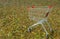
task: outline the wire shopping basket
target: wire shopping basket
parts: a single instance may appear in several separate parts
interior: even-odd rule
[[[33,27],[34,27],[39,24],[41,24],[43,28],[46,33],[46,35],[47,37],[49,33],[47,31],[44,25],[43,24],[45,21],[47,23],[51,31],[53,29],[51,28],[49,22],[48,24],[47,18],[49,14],[52,10],[52,7],[50,6],[32,6],[34,7],[29,7],[28,12],[29,19],[35,21],[36,23],[30,26],[29,25],[28,31],[31,32],[32,28]]]

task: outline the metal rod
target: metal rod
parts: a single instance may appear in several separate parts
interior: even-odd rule
[[[43,24],[42,25],[41,23],[42,27],[46,33],[47,34],[49,33],[47,31]]]
[[[48,25],[50,29],[50,31],[52,31],[52,27],[51,26],[46,19],[46,22]]]

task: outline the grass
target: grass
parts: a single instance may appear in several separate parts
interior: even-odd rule
[[[46,6],[51,5],[54,7],[52,12],[50,14],[48,20],[49,18],[49,23],[50,23],[54,31],[54,35],[53,37],[52,35],[53,39],[60,39],[60,0],[45,0],[47,1],[43,0],[23,0],[25,1],[21,0],[15,1],[14,0],[4,1],[0,0],[0,39],[45,39],[46,37],[45,38],[45,33],[41,27],[41,25],[37,25],[39,26],[35,28],[34,29],[31,33],[26,32],[28,27],[34,23],[34,21],[30,20],[28,16],[27,7],[27,6],[31,6],[34,5],[39,6],[37,5],[43,6],[48,5]],[[46,29],[48,30],[48,28]],[[48,32],[49,32],[50,31],[48,31]]]

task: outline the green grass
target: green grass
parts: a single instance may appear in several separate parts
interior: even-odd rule
[[[28,17],[27,6],[32,6],[32,5],[40,6],[41,5],[41,6],[48,6],[48,5],[52,5],[54,8],[53,8],[53,11],[50,14],[48,19],[49,19],[49,22],[51,25],[54,31],[54,36],[52,36],[54,39],[60,39],[59,35],[60,36],[60,0],[47,0],[45,1],[45,0],[25,0],[23,1],[24,0],[14,1],[14,0],[9,0],[9,1],[2,1],[0,0],[0,39],[45,39],[46,37],[45,37],[45,33],[41,27],[41,25],[38,25],[39,26],[33,29],[33,31],[30,33],[25,31],[27,31],[27,28],[35,22],[29,19],[29,17]],[[6,5],[5,3],[7,3]],[[48,27],[47,30],[48,30]],[[18,3],[17,2],[18,2]],[[4,4],[5,4],[5,5]],[[49,31],[48,32],[49,32]]]

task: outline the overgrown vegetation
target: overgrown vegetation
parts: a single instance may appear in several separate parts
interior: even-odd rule
[[[9,1],[0,0],[0,39],[45,39],[45,33],[41,27],[41,25],[36,25],[39,27],[34,28],[34,29],[31,33],[27,32],[27,28],[35,22],[31,20],[28,18],[27,6],[33,6],[31,5],[41,6],[45,6],[52,5],[54,7],[52,12],[50,14],[48,20],[49,18],[49,23],[50,23],[54,31],[54,35],[52,37],[55,39],[60,39],[60,0],[7,0]],[[47,28],[48,32],[49,32],[49,31]]]

